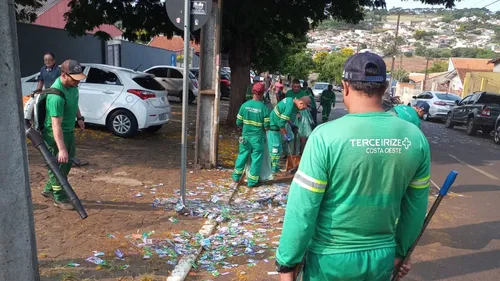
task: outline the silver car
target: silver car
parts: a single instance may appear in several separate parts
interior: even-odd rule
[[[431,119],[446,119],[447,114],[451,107],[455,106],[455,100],[461,100],[461,97],[452,93],[431,91],[426,91],[417,96],[413,96],[408,105],[413,106],[419,101],[424,101],[428,103],[430,107],[429,113],[423,115],[422,119],[427,121]]]
[[[319,101],[324,90],[326,90],[328,87],[329,83],[323,82],[316,82],[313,87],[312,89],[313,93],[314,96],[316,101]]]

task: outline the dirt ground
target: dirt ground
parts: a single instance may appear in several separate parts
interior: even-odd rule
[[[85,207],[89,215],[87,219],[81,220],[76,212],[60,210],[40,194],[47,180],[47,172],[42,158],[36,150],[29,146],[30,171],[37,243],[41,280],[47,281],[96,280],[166,280],[175,263],[175,257],[160,258],[147,246],[166,238],[174,238],[184,231],[196,234],[204,222],[206,218],[187,216],[179,216],[174,210],[165,210],[163,206],[153,207],[154,198],[163,198],[175,201],[179,196],[180,179],[181,105],[177,100],[171,100],[173,113],[171,122],[155,134],[142,134],[134,138],[124,139],[116,137],[102,128],[88,128],[85,132],[77,131],[77,157],[89,162],[87,166],[73,168],[68,179]],[[191,166],[194,153],[194,145],[191,141],[188,151],[188,170],[187,181],[188,199],[206,199],[213,192],[225,192],[230,182],[230,169],[219,169],[195,171]],[[231,168],[237,151],[237,133],[229,129],[221,128],[221,145],[224,149],[220,156],[220,164]],[[194,141],[196,105],[189,105],[189,140]],[[84,260],[95,255],[95,250],[98,257],[105,260],[106,264],[97,265]],[[118,248],[124,255],[123,259],[116,258],[115,252]],[[227,112],[227,100],[222,104],[222,112]]]

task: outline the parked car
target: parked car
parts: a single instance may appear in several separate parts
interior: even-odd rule
[[[169,121],[171,110],[167,97],[168,91],[155,80],[153,75],[129,69],[107,65],[81,63],[87,78],[79,83],[79,107],[86,123],[106,126],[113,134],[123,137],[132,137],[140,130],[151,132],[156,132]],[[36,83],[39,73],[22,78],[23,95],[30,95],[36,88]]]
[[[452,107],[450,111],[447,113],[447,117],[445,125],[446,127],[451,129],[456,125],[466,125],[467,127],[466,131],[467,135],[476,135],[477,130],[481,130],[483,134],[488,135],[495,129],[495,125],[499,115],[500,115],[500,95],[495,93],[483,92],[475,92],[467,96],[460,101],[456,101],[456,106]]]
[[[230,68],[225,67],[220,69],[220,85],[221,97],[229,97],[231,89],[230,75],[230,71],[227,70]],[[191,68],[190,71],[196,78],[197,79],[199,79],[199,68]]]
[[[159,65],[160,66],[155,66],[145,70],[145,73],[153,74],[158,82],[164,87],[168,90],[169,95],[177,97],[182,101],[183,81],[183,69],[171,66]],[[198,81],[195,76],[195,75],[189,72],[189,76],[190,80],[189,84],[188,103],[193,103],[198,95]]]
[[[462,98],[459,96],[451,93],[432,91],[424,91],[420,95],[411,97],[413,98],[408,104],[409,106],[413,106],[419,101],[424,101],[428,103],[430,107],[429,113],[423,115],[422,119],[427,121],[431,119],[446,119],[447,115],[451,108],[451,107],[455,106],[455,101],[458,101]]]
[[[500,144],[500,115],[499,115],[496,121],[495,128],[494,137],[494,141],[496,144]]]
[[[318,102],[320,100],[322,92],[328,88],[329,83],[325,82],[316,82],[313,87],[312,90],[315,98]]]

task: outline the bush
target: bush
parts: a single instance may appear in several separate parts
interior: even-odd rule
[[[409,57],[408,58],[413,56],[413,53],[411,52],[405,52],[404,55],[405,57]]]

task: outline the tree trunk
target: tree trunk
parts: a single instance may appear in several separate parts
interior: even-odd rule
[[[251,40],[247,39],[243,40],[239,40],[231,51],[231,54],[229,59],[229,63],[231,70],[231,90],[229,108],[226,121],[226,125],[235,126],[237,115],[240,107],[245,101],[245,97],[247,88],[250,83],[250,61],[252,49],[252,45]]]

